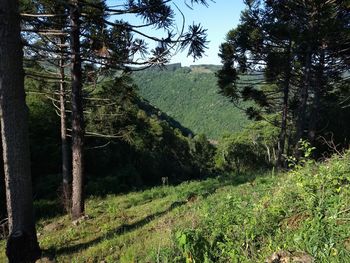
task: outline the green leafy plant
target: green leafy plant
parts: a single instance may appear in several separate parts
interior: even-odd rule
[[[313,164],[314,162],[312,158],[312,156],[316,148],[311,145],[311,143],[306,140],[301,139],[298,143],[298,149],[300,153],[301,156],[299,158],[295,156],[286,156],[286,159],[289,167],[295,169],[299,169],[308,164]]]
[[[196,230],[185,230],[183,231],[178,231],[175,235],[175,239],[178,247],[182,251],[183,257],[186,261],[186,263],[207,263],[212,262],[209,257],[210,245],[207,240],[203,237],[201,232]]]
[[[241,132],[234,134],[225,136],[219,141],[216,152],[215,161],[217,168],[227,171],[233,170],[239,172],[238,173],[249,170],[254,170],[268,167],[275,163],[276,155],[275,144],[276,146],[277,131],[275,127],[266,122],[262,121],[248,126],[246,129]]]

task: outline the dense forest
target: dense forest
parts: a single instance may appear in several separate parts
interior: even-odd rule
[[[350,262],[350,166],[349,162],[350,70],[350,1],[330,1],[308,0],[286,1],[255,0],[245,1],[238,25],[228,32],[219,49],[220,65],[207,64],[187,66],[170,62],[177,53],[184,52],[196,61],[202,58],[208,49],[210,34],[198,23],[187,25],[183,9],[211,8],[216,2],[203,0],[184,0],[182,4],[167,0],[111,1],[89,0],[44,0],[26,1],[0,0],[0,110],[1,132],[0,213],[0,262],[20,263],[43,262],[287,262]]]
[[[206,65],[186,67],[181,67],[181,64],[174,64],[161,68],[155,68],[149,69],[135,73],[133,77],[138,87],[139,92],[143,97],[192,130],[195,134],[205,134],[208,138],[216,140],[226,134],[231,134],[242,130],[249,122],[243,112],[230,103],[228,99],[218,94],[217,81],[215,74],[221,67],[212,65]]]

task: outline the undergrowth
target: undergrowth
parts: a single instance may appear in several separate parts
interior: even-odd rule
[[[275,252],[282,251],[307,254],[317,262],[350,262],[350,162],[350,153],[340,156],[336,156],[320,164],[308,161],[297,164],[292,172],[281,174],[264,174],[231,176],[194,182],[188,182],[175,186],[165,186],[123,195],[108,195],[104,197],[91,197],[87,203],[87,212],[88,218],[77,225],[72,225],[70,217],[61,215],[43,216],[37,223],[40,244],[44,251],[44,255],[60,262],[238,262],[263,262]],[[40,214],[45,215],[45,209],[52,210],[53,204],[47,205],[44,201],[36,202],[36,207],[40,209]],[[5,241],[0,241],[0,262],[6,262],[4,252]]]
[[[311,161],[304,161],[301,165],[297,165],[293,171],[279,179],[267,178],[255,180],[253,187],[249,190],[246,186],[238,187],[209,199],[201,208],[200,217],[200,225],[195,229],[179,229],[176,235],[176,241],[182,252],[179,261],[194,262],[263,262],[276,251],[288,251],[288,253],[307,253],[317,262],[350,262],[350,166],[349,162],[350,154],[334,157],[320,165],[315,164]]]

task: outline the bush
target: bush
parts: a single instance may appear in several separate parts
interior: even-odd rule
[[[213,171],[215,164],[214,158],[215,154],[215,147],[209,142],[207,138],[204,134],[199,134],[201,135],[196,135],[194,138],[189,140],[190,150],[190,152],[193,158],[193,161],[200,171],[199,172],[201,176],[205,175]]]
[[[267,167],[273,165],[276,159],[275,149],[277,135],[277,129],[268,123],[262,121],[253,124],[243,131],[235,134],[224,136],[219,142],[215,157],[215,163],[217,168],[226,171],[231,171],[233,170],[239,173],[244,171]]]
[[[209,242],[205,239],[200,231],[196,230],[185,230],[183,231],[178,231],[175,235],[175,241],[176,243],[183,253],[183,255],[175,259],[175,261],[183,262],[184,259],[186,263],[196,262],[200,262],[207,263],[212,262],[208,253],[210,250],[210,246]]]

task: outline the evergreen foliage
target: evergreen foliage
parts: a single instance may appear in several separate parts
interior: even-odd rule
[[[238,173],[243,172],[254,171],[267,168],[276,162],[277,154],[274,149],[278,139],[278,130],[276,127],[265,121],[259,121],[249,125],[240,132],[234,134],[223,136],[218,143],[215,158],[215,162],[216,166],[219,170],[227,172],[234,171]]]
[[[205,139],[199,140],[188,137],[193,132],[154,107],[137,95],[136,88],[128,74],[121,73],[117,76],[111,78],[112,74],[107,75],[96,85],[86,86],[85,91],[90,96],[84,102],[86,110],[86,156],[87,160],[86,167],[90,177],[87,188],[89,194],[99,194],[116,193],[147,186],[161,184],[161,178],[167,176],[169,183],[178,183],[184,180],[203,177],[211,174],[214,165],[209,160],[214,154],[214,149]],[[37,190],[34,194],[36,198],[48,197],[55,200],[58,194],[60,166],[60,150],[59,117],[52,104],[52,97],[43,91],[51,84],[47,81],[39,81],[26,78],[27,102],[30,112],[30,138],[32,153],[32,170],[34,185],[41,185],[43,180],[53,181],[46,186],[51,190],[49,196],[46,191]],[[105,189],[94,192],[95,185],[103,182],[105,177],[111,178],[111,183]],[[206,165],[202,163],[203,158],[208,158]]]
[[[221,97],[217,91],[215,73],[218,69],[218,66],[210,65],[184,67],[174,64],[162,69],[153,68],[140,72],[136,72],[132,75],[139,89],[139,93],[152,104],[156,106],[177,120],[185,126],[189,128],[196,134],[204,134],[210,139],[218,140],[221,136],[239,131],[246,126],[249,122],[241,111],[236,108],[226,99]]]
[[[86,179],[84,164],[85,121],[83,99],[83,86],[98,69],[117,69],[130,70],[130,65],[139,65],[140,69],[155,65],[163,65],[168,62],[174,50],[181,51],[188,49],[188,55],[196,59],[201,58],[207,46],[206,31],[201,25],[190,25],[187,32],[183,30],[174,33],[174,28],[176,28],[175,15],[171,1],[127,1],[116,6],[106,1],[81,1],[77,0],[65,1],[43,1],[37,0],[31,4],[25,1],[21,4],[23,31],[26,47],[26,54],[29,60],[47,60],[59,69],[59,77],[55,74],[44,77],[58,80],[60,84],[60,102],[62,153],[62,174],[63,180],[62,189],[62,195],[65,200],[66,211],[70,211],[74,220],[84,215],[84,183]],[[65,83],[67,78],[64,70],[66,61],[70,61],[71,69],[69,77],[71,86],[71,111],[72,189],[69,191],[68,157],[65,118]],[[120,18],[124,15],[131,15],[142,18],[141,25],[133,25]],[[154,36],[144,31],[150,28],[164,29],[167,34],[167,38]],[[195,3],[208,5],[206,0],[190,0],[192,7]],[[148,41],[158,45],[154,48],[149,50]],[[34,73],[35,77],[43,78],[43,76]],[[71,191],[72,201],[68,201]],[[174,5],[181,14],[183,13]]]
[[[223,65],[217,74],[220,92],[235,102],[243,100],[250,100],[255,102],[254,107],[247,107],[246,111],[249,117],[260,120],[270,113],[277,114],[274,123],[280,127],[279,141],[276,147],[278,154],[278,165],[282,165],[282,155],[293,152],[298,155],[298,141],[302,138],[308,138],[313,145],[321,145],[320,138],[327,137],[328,133],[337,134],[336,143],[346,145],[346,137],[341,137],[336,126],[329,126],[329,114],[335,107],[329,103],[331,99],[337,101],[336,105],[341,105],[340,99],[348,94],[348,79],[342,76],[349,69],[348,56],[349,49],[343,47],[348,45],[349,33],[349,7],[345,1],[303,1],[246,1],[246,9],[242,12],[240,24],[227,34],[226,42],[221,45],[220,55]],[[242,84],[239,73],[253,72],[264,76],[264,81],[259,80],[249,83]],[[336,106],[337,114],[344,115],[347,109]],[[288,143],[294,147],[284,147]]]

